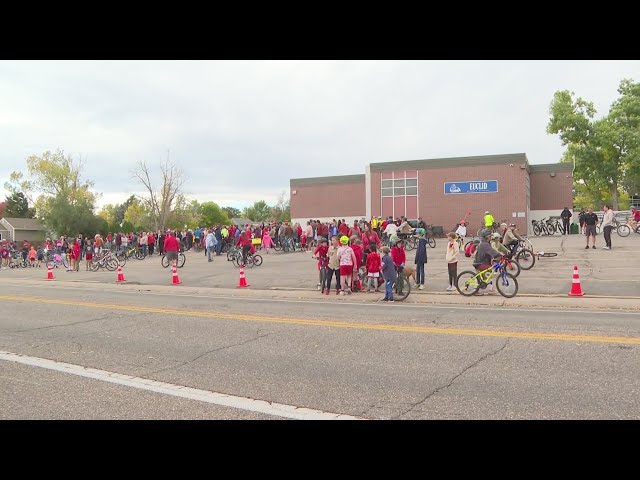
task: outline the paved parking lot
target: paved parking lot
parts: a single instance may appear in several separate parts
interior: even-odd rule
[[[557,252],[559,256],[552,258],[540,258],[531,270],[522,272],[518,279],[521,294],[565,294],[570,290],[574,264],[578,266],[583,291],[587,294],[609,296],[640,296],[640,277],[636,274],[640,260],[640,235],[633,234],[625,238],[621,238],[614,234],[612,240],[614,249],[608,251],[601,248],[604,244],[602,235],[598,236],[596,249],[584,250],[585,240],[582,235],[543,237],[531,237],[536,251]],[[252,289],[292,289],[315,290],[317,281],[317,261],[311,258],[311,253],[284,253],[272,251],[270,255],[260,252],[264,259],[262,266],[245,269],[246,277]],[[178,273],[183,285],[197,287],[232,288],[239,283],[239,270],[223,255],[208,263],[204,253],[186,252],[186,265]],[[161,268],[160,257],[155,256],[141,261],[130,259],[124,268],[127,283],[145,285],[171,285],[171,268]],[[447,278],[447,267],[445,261],[445,239],[437,239],[436,249],[429,248],[425,290],[416,294],[434,292],[446,294]],[[85,271],[83,261],[80,273],[55,270],[55,274],[60,280],[96,283],[114,283],[117,277],[116,272],[99,271],[95,273]],[[0,277],[25,279],[46,278],[46,268],[36,269],[27,268],[0,271]],[[458,272],[471,267],[471,260],[462,254]],[[408,262],[412,263],[415,252],[407,252]]]

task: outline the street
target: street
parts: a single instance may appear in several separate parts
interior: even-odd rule
[[[636,419],[640,417],[640,314],[636,311],[588,309],[547,309],[457,305],[379,304],[361,294],[359,300],[273,298],[268,291],[254,291],[240,297],[214,291],[190,293],[170,286],[143,291],[137,285],[105,285],[73,282],[16,284],[3,280],[0,298],[3,308],[0,332],[0,419],[276,419],[299,418],[425,419]]]

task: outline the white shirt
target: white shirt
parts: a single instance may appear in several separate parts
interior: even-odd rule
[[[467,229],[466,226],[462,225],[459,225],[455,233],[462,237],[465,237],[467,233]]]
[[[398,226],[394,223],[389,223],[386,227],[384,233],[385,233],[390,236],[393,235],[397,234],[398,228]]]
[[[614,213],[613,210],[609,209],[608,211],[603,214],[603,218],[601,226],[604,228],[606,226],[612,226],[613,221],[614,217]]]

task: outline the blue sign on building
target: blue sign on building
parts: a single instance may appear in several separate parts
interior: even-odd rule
[[[448,182],[444,182],[444,194],[462,194],[485,193],[494,193],[498,192],[498,184],[497,180],[483,180],[479,181]]]

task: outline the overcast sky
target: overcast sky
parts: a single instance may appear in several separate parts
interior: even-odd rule
[[[365,164],[376,162],[525,152],[531,164],[558,162],[563,150],[558,137],[545,134],[549,105],[555,90],[567,89],[594,103],[599,114],[605,114],[617,95],[617,87],[623,77],[640,81],[640,61],[0,61],[0,190],[12,170],[26,171],[26,157],[59,148],[72,155],[86,159],[85,177],[95,181],[95,190],[103,194],[99,205],[124,201],[132,192],[141,191],[129,173],[137,160],[145,160],[157,170],[159,161],[168,155],[183,168],[189,180],[186,189],[192,198],[241,208],[261,199],[273,204],[282,190],[287,192],[290,178],[364,173]]]

